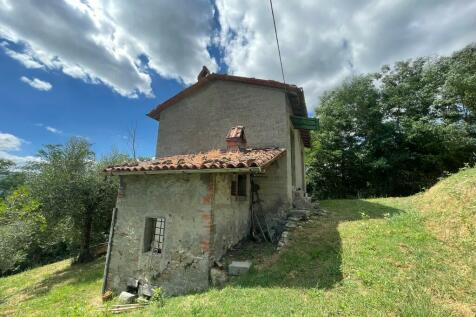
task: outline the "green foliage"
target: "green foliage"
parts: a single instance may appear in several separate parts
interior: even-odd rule
[[[40,200],[42,211],[52,228],[58,224],[59,233],[52,229],[50,236],[46,237],[49,241],[63,242],[71,246],[73,250],[79,248],[78,262],[89,261],[92,257],[88,248],[95,242],[104,242],[107,236],[109,217],[115,202],[115,196],[117,192],[117,182],[101,173],[104,164],[96,162],[90,145],[86,140],[78,138],[72,138],[64,145],[48,145],[38,153],[43,160],[33,166],[29,183],[35,196]]]
[[[15,169],[15,162],[0,158],[0,198],[6,197],[9,193],[20,185],[24,184],[26,176],[24,172]]]
[[[87,261],[91,259],[89,252],[90,245],[106,241],[109,228],[111,211],[114,206],[118,185],[118,179],[104,175],[103,171],[106,166],[123,162],[130,159],[125,155],[115,152],[97,161],[89,143],[85,139],[73,138],[63,145],[47,145],[38,153],[42,160],[22,167],[15,166],[11,161],[0,160],[0,275],[15,272],[25,268],[79,254],[78,261]]]
[[[161,288],[154,288],[153,290],[153,294],[150,300],[150,301],[155,303],[156,305],[160,307],[164,305],[164,301],[163,294]]]
[[[320,120],[320,130],[313,133],[314,147],[307,154],[309,185],[310,192],[320,198],[385,196],[408,195],[429,187],[447,172],[455,172],[465,164],[476,161],[476,45],[472,44],[450,57],[424,58],[396,63],[393,67],[384,66],[379,73],[357,76],[349,79],[340,86],[324,94],[316,114]]]
[[[39,202],[33,198],[26,187],[22,186],[17,189],[4,199],[0,199],[0,275],[10,272],[13,272],[21,267],[21,264],[25,262],[32,245],[34,237],[46,229],[45,219],[39,211]]]

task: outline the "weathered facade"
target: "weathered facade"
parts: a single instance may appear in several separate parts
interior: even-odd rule
[[[205,289],[209,286],[209,270],[231,247],[249,235],[253,220],[250,211],[253,207],[252,196],[259,192],[261,218],[271,227],[270,236],[275,231],[280,220],[292,206],[295,195],[305,190],[304,167],[304,147],[310,145],[308,130],[296,127],[295,117],[307,117],[302,90],[294,86],[269,81],[224,75],[210,74],[204,72],[198,82],[162,104],[149,113],[150,117],[160,120],[156,160],[110,167],[107,172],[121,177],[121,187],[117,200],[116,218],[113,222],[106,271],[106,289],[126,290],[128,278],[138,279],[160,287],[170,295]]]

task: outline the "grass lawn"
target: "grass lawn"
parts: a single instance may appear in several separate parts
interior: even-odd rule
[[[427,192],[412,197],[357,200],[331,200],[321,202],[322,208],[328,211],[328,215],[314,218],[292,233],[290,245],[277,255],[269,245],[250,244],[235,254],[235,258],[252,259],[254,264],[252,272],[245,276],[231,279],[226,287],[195,294],[166,299],[164,307],[151,306],[130,316],[291,316],[476,316],[475,222],[476,206],[476,169],[467,169],[441,182]],[[103,264],[101,259],[91,264],[71,267],[66,260],[12,276],[0,279],[0,315],[51,316],[98,315],[94,308],[99,302]]]
[[[65,260],[33,269],[8,277],[0,278],[0,316],[82,316],[84,312],[90,312],[101,303],[100,293],[104,263],[104,257],[92,263],[81,265],[71,265],[71,260]]]

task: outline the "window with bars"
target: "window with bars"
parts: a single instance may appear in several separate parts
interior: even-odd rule
[[[146,218],[144,238],[144,252],[151,252],[154,254],[160,254],[163,252],[164,240],[165,226],[166,220],[162,216],[158,218]]]

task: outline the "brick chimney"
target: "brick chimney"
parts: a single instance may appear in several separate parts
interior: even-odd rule
[[[227,151],[234,152],[238,152],[238,151],[246,149],[247,144],[243,126],[235,126],[237,127],[232,127],[228,132],[226,139],[227,147]]]

